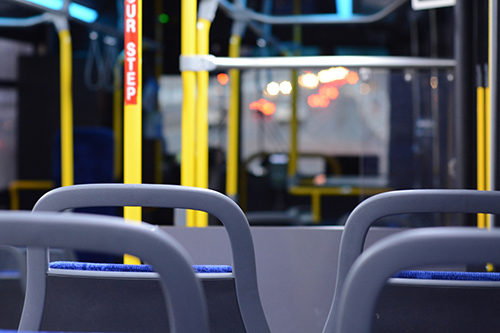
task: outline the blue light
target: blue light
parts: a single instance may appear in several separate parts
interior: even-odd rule
[[[69,6],[69,15],[84,22],[91,23],[97,20],[98,16],[98,12],[92,9],[76,3],[72,2]],[[61,10],[63,7],[63,0],[27,0],[30,2],[54,10]]]
[[[336,2],[337,14],[342,18],[352,18],[353,14],[353,0],[336,0]]]
[[[98,12],[92,9],[76,3],[71,3],[69,6],[69,14],[73,17],[88,23],[91,23],[97,20],[98,16]]]
[[[63,8],[63,0],[28,0],[28,1],[33,3],[39,5],[55,10],[59,10]]]

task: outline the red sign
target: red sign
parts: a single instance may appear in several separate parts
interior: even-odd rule
[[[125,0],[125,35],[124,39],[125,51],[124,91],[125,103],[127,105],[137,105],[138,81],[138,21],[138,9],[137,0]]]

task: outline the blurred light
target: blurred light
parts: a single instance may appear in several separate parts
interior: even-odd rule
[[[347,75],[349,72],[349,70],[343,67],[332,67],[331,69],[325,70],[320,71],[318,74],[319,81],[322,83],[326,83],[345,79]]]
[[[226,85],[227,84],[229,80],[229,76],[225,73],[220,73],[217,75],[217,79],[219,83],[219,84],[224,85]]]
[[[308,105],[313,108],[318,106],[317,104],[316,95],[313,94],[313,95],[308,96],[307,101]]]
[[[288,81],[284,81],[280,83],[280,90],[283,94],[287,95],[290,94],[292,90],[292,86],[290,82]]]
[[[259,101],[253,101],[255,102],[251,102],[249,106],[250,110],[259,110],[260,106],[260,105]]]
[[[319,90],[319,94],[327,97],[331,100],[335,100],[339,95],[339,91],[337,87],[330,85],[323,85]]]
[[[256,43],[258,47],[263,48],[267,46],[267,43],[265,39],[261,38],[259,38]]]
[[[163,24],[165,24],[169,22],[170,20],[170,18],[168,14],[164,13],[163,13],[158,16],[158,21]]]
[[[360,93],[363,95],[367,95],[369,93],[371,89],[369,84],[367,83],[362,83],[360,87]]]
[[[430,80],[430,84],[433,89],[437,89],[438,87],[438,78],[436,76],[432,76]]]
[[[330,99],[324,96],[320,95],[319,106],[322,108],[327,108],[330,103]]]
[[[313,179],[313,184],[318,186],[323,185],[326,183],[327,179],[326,175],[324,174],[317,174]]]
[[[275,103],[269,102],[267,103],[266,103],[262,106],[262,110],[260,110],[262,113],[269,116],[275,113],[276,109]]]
[[[341,17],[342,18],[348,19],[352,17],[353,15],[353,0],[336,0],[337,15]]]
[[[348,84],[355,85],[359,80],[359,76],[357,72],[351,71],[347,74],[346,80],[347,79]]]
[[[269,95],[276,96],[280,91],[280,85],[276,82],[272,81],[274,82],[270,82],[266,87],[266,90]]]
[[[257,101],[252,102],[249,106],[250,110],[254,110],[262,112],[264,115],[268,115],[269,116],[275,113],[276,109],[276,108],[275,104],[271,102],[264,99],[260,99]]]
[[[363,82],[367,82],[369,81],[371,76],[372,70],[371,68],[366,68],[366,67],[364,68],[360,68],[359,73],[360,78]]]
[[[28,0],[29,2],[46,7],[50,9],[57,10],[59,10],[63,8],[63,0]]]
[[[314,89],[318,86],[319,82],[317,75],[313,73],[307,73],[300,76],[299,75],[298,81],[299,85],[305,88],[310,89]]]
[[[314,95],[310,95],[307,100],[308,105],[313,108],[319,108],[317,107],[326,108],[330,103],[330,99],[327,97],[320,94],[312,94]]]
[[[271,154],[269,157],[269,162],[272,164],[286,164],[289,162],[289,158],[287,154],[284,154],[281,153],[277,154]]]
[[[82,21],[89,23],[91,23],[97,20],[98,16],[98,12],[95,10],[73,2],[74,3],[70,3],[69,8],[69,12],[70,16],[71,16]]]
[[[318,74],[318,78],[321,83],[324,83],[331,82],[330,75],[330,74],[329,70],[321,70]]]
[[[98,12],[95,10],[85,6],[72,2],[68,6],[69,15],[84,22],[91,23],[97,20],[98,16]],[[35,4],[54,10],[61,10],[63,7],[63,0],[26,0]]]

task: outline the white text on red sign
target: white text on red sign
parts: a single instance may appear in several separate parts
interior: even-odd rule
[[[125,56],[125,73],[124,77],[125,93],[125,104],[130,105],[137,105],[138,81],[138,15],[137,0],[125,0]]]

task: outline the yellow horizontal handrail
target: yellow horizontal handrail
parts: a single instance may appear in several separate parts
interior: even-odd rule
[[[19,190],[50,190],[55,186],[53,181],[49,180],[14,180],[9,184],[10,204],[10,210],[20,210],[20,203]]]

